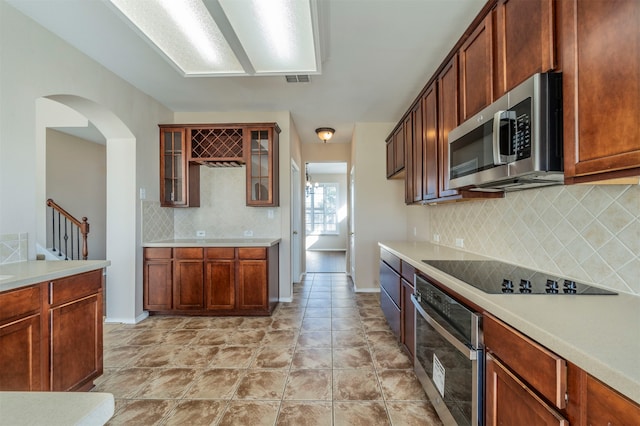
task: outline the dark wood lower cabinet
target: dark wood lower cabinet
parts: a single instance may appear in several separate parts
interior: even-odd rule
[[[267,247],[149,248],[145,248],[144,307],[152,313],[196,315],[270,315],[279,301],[279,245]]]
[[[544,401],[512,372],[490,354],[486,356],[486,400],[485,404],[487,425],[553,425],[568,426],[568,422],[548,404]]]
[[[413,359],[415,352],[415,308],[411,299],[411,296],[414,292],[414,287],[406,280],[402,278],[402,287],[401,291],[402,297],[402,304],[401,308],[402,320],[402,338],[401,340],[405,348]]]
[[[40,342],[41,336],[40,322],[41,318],[40,314],[35,314],[7,324],[0,326],[0,391],[40,391],[43,387],[41,373],[41,366],[42,350]]]
[[[0,293],[0,391],[85,391],[93,388],[93,380],[103,374],[103,276],[101,269],[45,282],[27,287]]]
[[[103,364],[102,315],[102,294],[97,294],[51,309],[50,313],[51,329],[51,391],[60,391],[84,390],[93,386],[92,380],[102,374]]]

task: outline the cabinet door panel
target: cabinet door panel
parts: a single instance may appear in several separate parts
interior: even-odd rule
[[[242,310],[263,310],[268,309],[267,286],[267,260],[240,260],[238,263],[238,294],[237,309]]]
[[[102,374],[103,341],[101,324],[102,320],[102,292],[50,310],[51,344],[51,391],[67,391],[79,389],[90,380]]]
[[[173,289],[174,308],[179,310],[186,309],[202,309],[204,304],[204,265],[202,260],[183,260],[179,261],[175,261],[175,273]]]
[[[206,289],[205,293],[206,301],[206,309],[217,310],[230,310],[235,308],[235,268],[236,262],[233,260],[216,260],[206,262]]]
[[[423,187],[423,200],[430,200],[438,197],[438,154],[438,109],[437,88],[437,84],[432,84],[427,90],[423,98],[424,130],[425,139],[424,144],[423,176],[424,180]]]
[[[568,0],[561,2],[562,12],[563,82],[565,178],[584,177],[581,181],[598,180],[598,174],[609,173],[605,178],[640,175],[640,61],[640,32],[637,27],[640,20],[640,3],[636,0],[622,0],[614,2]]]
[[[411,155],[411,181],[412,185],[409,202],[417,202],[422,201],[423,195],[423,164],[424,158],[423,154],[424,148],[424,134],[423,121],[424,117],[423,110],[423,104],[420,99],[411,111],[411,119],[413,126],[412,148]],[[409,180],[408,174],[406,179]]]
[[[591,376],[587,375],[587,406],[586,413],[588,425],[636,425],[640,424],[640,406],[629,400]]]
[[[554,26],[555,22],[554,0],[529,0],[525,1],[513,0],[499,0],[497,8],[497,22],[498,64],[500,80],[497,89],[496,98],[513,88],[535,73],[549,71],[556,67]]]
[[[144,308],[153,311],[163,311],[172,309],[172,286],[173,280],[172,265],[172,261],[170,260],[149,260],[144,262]]]
[[[458,191],[449,188],[449,152],[448,133],[459,124],[458,80],[458,69],[457,56],[454,56],[441,73],[438,79],[438,91],[439,137],[438,146],[440,182],[439,187],[439,197],[444,197],[457,195]]]
[[[36,314],[0,327],[0,391],[44,391],[41,374],[41,359],[42,355],[41,348],[41,316]]]
[[[486,406],[486,425],[549,425],[568,426],[568,422],[541,399],[503,365],[489,354],[486,355]]]
[[[401,335],[401,312],[399,308],[383,288],[381,288],[380,295],[380,304],[381,308],[390,327],[392,331],[396,336],[399,339]]]
[[[493,92],[493,49],[492,12],[487,16],[473,32],[468,39],[462,46],[459,53],[460,57],[460,88],[461,120],[465,120],[491,103]]]
[[[415,307],[411,300],[411,296],[414,292],[414,288],[409,282],[402,278],[402,305],[401,309],[402,319],[402,341],[405,347],[409,352],[412,358],[415,354]]]

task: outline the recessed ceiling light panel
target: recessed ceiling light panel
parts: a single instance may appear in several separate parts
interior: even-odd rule
[[[187,75],[220,74],[244,74],[244,70],[205,6],[201,0],[109,0],[136,26],[180,69]]]
[[[316,59],[312,20],[311,0],[218,0],[257,73],[306,73],[319,71]]]

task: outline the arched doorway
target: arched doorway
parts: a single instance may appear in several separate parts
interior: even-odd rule
[[[46,127],[85,127],[90,121],[106,139],[106,161],[107,165],[106,192],[107,205],[106,224],[107,229],[106,246],[107,259],[111,261],[106,280],[107,322],[136,323],[136,306],[141,306],[142,290],[136,287],[136,249],[137,245],[136,206],[136,138],[124,123],[110,110],[88,99],[72,95],[52,95],[36,100],[36,162],[37,166],[36,205],[43,207],[38,209],[36,241],[45,248],[46,241]]]

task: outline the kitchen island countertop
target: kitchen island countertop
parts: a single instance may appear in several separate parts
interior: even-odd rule
[[[107,260],[73,260],[65,261],[61,260],[59,261],[28,261],[12,263],[0,265],[0,292],[19,288],[42,282],[91,271],[109,266],[111,262]]]
[[[145,247],[270,247],[280,242],[281,238],[224,238],[208,239],[205,238],[201,239],[170,239],[147,242],[142,245]]]
[[[640,315],[640,296],[623,293],[616,295],[583,295],[577,296],[502,294],[488,294],[426,264],[421,260],[497,260],[479,255],[425,242],[393,241],[379,243],[380,247],[384,248],[457,293],[574,364],[636,402],[640,403]]]

